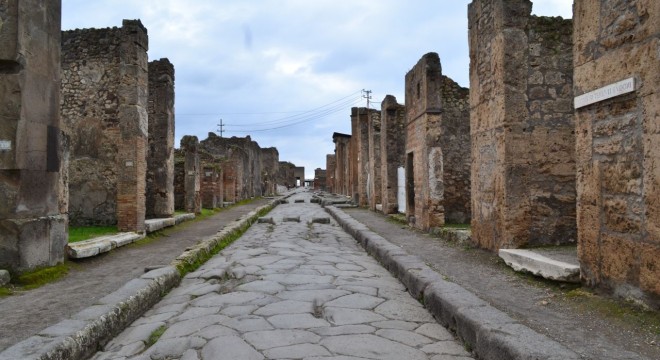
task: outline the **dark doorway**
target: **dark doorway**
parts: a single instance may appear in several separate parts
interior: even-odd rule
[[[415,198],[414,175],[414,152],[407,153],[406,164],[406,185],[407,213],[409,217],[415,215]]]

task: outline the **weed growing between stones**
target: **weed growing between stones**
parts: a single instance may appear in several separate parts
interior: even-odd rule
[[[109,235],[118,233],[116,226],[86,226],[84,227],[69,227],[68,242],[73,243],[90,239],[91,238],[97,237],[105,235]]]
[[[55,281],[58,280],[68,274],[70,267],[67,263],[62,263],[52,267],[41,268],[28,272],[24,273],[16,277],[16,284],[27,290],[34,289]]]
[[[155,344],[167,329],[167,327],[163,325],[158,328],[151,333],[145,345],[148,348]]]

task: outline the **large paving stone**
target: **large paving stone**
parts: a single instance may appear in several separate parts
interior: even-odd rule
[[[294,345],[271,349],[264,351],[264,355],[270,359],[279,359],[286,358],[299,359],[306,358],[310,356],[330,356],[331,354],[323,347],[319,345],[311,344],[297,344],[299,345]]]
[[[308,343],[316,343],[322,338],[310,331],[300,330],[280,330],[262,331],[258,331],[246,333],[243,338],[254,347],[259,350],[269,349],[271,348]]]
[[[323,306],[334,307],[352,308],[359,309],[372,309],[386,300],[380,298],[368,295],[360,294],[351,294],[333,300],[328,302]]]
[[[416,347],[420,345],[424,345],[429,344],[434,342],[434,341],[422,335],[409,331],[393,329],[381,329],[376,332],[375,335],[388,339],[402,343],[409,346]]]
[[[315,318],[312,314],[306,314],[293,314],[275,315],[268,318],[268,321],[275,327],[279,329],[308,329],[320,327],[331,326],[328,322],[322,319]]]
[[[375,312],[394,320],[414,321],[419,322],[431,322],[435,321],[428,311],[420,305],[413,305],[399,301],[391,300],[382,304],[375,308]]]
[[[383,316],[368,310],[331,307],[324,307],[324,316],[328,321],[334,325],[366,324],[373,322],[387,320]]]
[[[357,335],[346,335],[330,337],[321,340],[320,344],[332,352],[337,354],[361,357],[371,359],[394,360],[427,360],[427,355],[423,352],[412,347],[380,337],[369,334],[361,334]]]
[[[307,302],[292,300],[286,300],[266,305],[253,312],[256,315],[269,316],[283,314],[311,313],[313,310],[313,306],[312,302]]]
[[[238,336],[223,336],[210,341],[203,348],[201,352],[203,360],[235,360],[239,359],[244,360],[261,360],[265,357],[262,355]]]

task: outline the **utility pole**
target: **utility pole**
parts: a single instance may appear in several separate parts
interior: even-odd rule
[[[370,94],[371,94],[372,91],[370,90],[366,90],[362,89],[363,94],[362,97],[367,99],[367,109],[369,110],[370,99],[372,98]],[[365,94],[367,95],[364,95]]]
[[[220,133],[220,137],[222,137],[224,131],[223,129],[224,125],[223,123],[223,119],[220,119],[220,123],[216,126],[218,126],[218,132]]]

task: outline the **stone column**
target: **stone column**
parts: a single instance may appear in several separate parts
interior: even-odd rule
[[[368,142],[369,152],[368,156],[369,160],[368,175],[368,181],[369,206],[371,210],[377,210],[377,205],[381,205],[382,210],[382,193],[381,170],[381,112],[374,109],[369,109],[368,114]]]
[[[185,211],[198,214],[201,213],[200,179],[200,159],[198,151],[199,142],[197,137],[186,135],[181,139],[181,147],[185,154],[185,207]]]
[[[572,112],[572,21],[556,18],[531,16],[532,4],[529,0],[474,0],[469,6],[470,80],[470,108],[472,155],[472,239],[480,246],[493,250],[518,247],[576,243],[575,202],[575,127]]]
[[[369,116],[366,108],[352,108],[352,119],[354,116],[356,127],[352,139],[354,142],[354,147],[355,151],[352,156],[356,164],[356,170],[357,174],[355,177],[357,182],[355,187],[354,200],[358,206],[365,207],[369,204],[367,193],[369,169]]]
[[[405,107],[397,103],[396,98],[391,95],[387,95],[381,104],[381,168],[382,190],[382,211],[386,214],[397,213],[398,209],[397,193],[398,189],[397,169],[400,167],[405,167],[405,146],[406,136]]]
[[[660,34],[660,3],[654,0],[635,0],[613,3],[600,0],[575,2],[574,12],[574,89],[576,97],[577,177],[577,203],[578,251],[581,267],[581,277],[586,284],[608,290],[624,298],[636,298],[656,309],[660,309]]]
[[[60,100],[60,75],[61,1],[55,0],[46,2],[34,0],[5,0],[0,7],[0,267],[19,272],[42,266],[52,266],[64,260],[64,248],[68,240],[67,231],[66,169],[62,168],[62,157],[59,104]]]
[[[330,154],[326,154],[326,181],[327,191],[331,193],[338,193],[335,186],[336,172],[336,155]]]
[[[173,187],[174,165],[174,132],[175,128],[174,109],[174,68],[167,58],[150,62],[148,67],[149,85],[148,117],[149,141],[147,164],[146,216],[150,218],[171,217],[174,213],[174,191]]]

